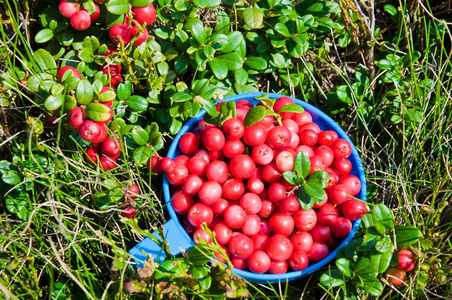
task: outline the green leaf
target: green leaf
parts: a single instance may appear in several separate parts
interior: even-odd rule
[[[2,180],[7,184],[15,186],[16,185],[22,182],[21,177],[20,177],[18,172],[13,170],[10,170],[2,174]]]
[[[355,267],[355,269],[354,273],[360,277],[365,276],[375,277],[374,278],[379,274],[377,272],[372,269],[370,261],[367,257],[362,257],[358,262]]]
[[[214,60],[209,61],[209,65],[212,71],[217,79],[221,80],[225,79],[228,73],[228,65],[223,60],[216,58],[212,59]]]
[[[109,107],[100,103],[89,103],[87,106],[85,113],[88,118],[94,121],[100,122],[108,120],[111,116],[111,111]]]
[[[265,108],[261,106],[254,106],[248,111],[244,118],[243,123],[245,128],[253,125],[262,120],[265,116]]]
[[[229,32],[230,28],[230,19],[228,15],[223,11],[220,11],[217,13],[215,26],[216,28],[216,32],[219,33],[226,34]]]
[[[417,242],[421,237],[422,235],[419,229],[413,226],[409,226],[400,225],[396,226],[395,225],[395,230],[396,242],[398,246],[406,245],[410,245]]]
[[[84,105],[90,103],[93,98],[93,94],[94,92],[92,86],[88,80],[80,80],[77,85],[76,92],[77,96],[77,100],[79,104]]]
[[[196,23],[193,23],[191,28],[193,37],[194,37],[199,44],[204,45],[206,42],[207,38],[207,34],[206,30],[202,24],[203,23],[198,22],[194,22]]]
[[[149,136],[146,130],[139,126],[135,126],[132,130],[131,132],[134,142],[141,146],[145,145],[148,141],[149,140]]]
[[[332,269],[322,274],[322,275],[320,279],[321,284],[325,286],[326,287],[338,287],[344,284],[345,283],[344,279],[344,275],[337,269]]]
[[[341,258],[336,260],[336,265],[338,268],[342,273],[343,274],[348,277],[352,277],[353,272],[354,270],[354,266],[352,262],[348,259],[344,258]]]
[[[93,51],[91,49],[87,48],[84,48],[80,50],[78,54],[79,58],[86,63],[90,63],[94,61]]]
[[[323,187],[321,188],[325,188],[328,186],[329,176],[327,172],[322,170],[317,170],[319,171],[316,171],[310,175],[307,181],[310,182],[314,182],[319,184]]]
[[[113,14],[117,15],[121,15],[127,13],[129,9],[129,5],[128,0],[109,0],[105,5],[108,11]]]
[[[305,191],[310,197],[318,199],[323,199],[325,195],[324,189],[323,188],[321,184],[316,182],[310,182],[308,181],[303,184],[303,187]]]
[[[43,43],[47,42],[53,38],[54,34],[52,30],[48,28],[44,28],[37,33],[35,37],[35,42],[38,43]]]
[[[133,154],[133,158],[136,164],[141,165],[147,163],[148,160],[152,157],[153,153],[151,148],[146,146],[141,146],[137,148],[136,148]]]
[[[228,42],[225,44],[224,44],[222,48],[218,49],[219,51],[223,53],[227,53],[235,50],[239,47],[243,40],[243,36],[241,32],[237,31],[234,31],[228,34]]]
[[[275,30],[280,34],[287,38],[291,37],[291,34],[288,29],[286,25],[282,23],[277,23],[275,26]]]
[[[379,273],[384,273],[388,268],[390,264],[393,255],[390,251],[382,253],[377,251],[376,249],[373,249],[371,253],[370,258],[371,265],[373,270]]]
[[[132,83],[129,81],[125,81],[124,83],[120,83],[117,88],[117,94],[118,100],[123,101],[127,99],[131,96],[132,92]]]
[[[114,91],[110,90],[106,91],[104,91],[104,92],[100,94],[98,98],[100,102],[106,102],[114,100],[116,97],[116,93]]]
[[[183,123],[181,121],[174,118],[172,118],[170,122],[170,133],[174,135],[179,132],[182,127]]]
[[[300,113],[304,112],[304,108],[302,106],[295,104],[290,104],[283,106],[279,111],[279,113],[283,112],[287,112]]]
[[[48,111],[52,111],[57,109],[61,107],[63,104],[65,100],[65,96],[63,94],[59,94],[55,96],[52,95],[48,97],[47,98],[45,101],[45,106]]]
[[[363,225],[367,228],[372,227],[370,226],[374,226],[374,223],[372,218],[372,214],[368,213],[367,213],[363,215],[362,218]]]
[[[245,20],[246,25],[252,29],[256,29],[260,27],[262,25],[263,21],[263,14],[260,8],[256,7],[247,7],[243,12],[244,22]]]
[[[382,253],[391,252],[392,248],[393,248],[393,244],[390,238],[386,236],[384,237],[376,243],[375,248],[378,252]]]
[[[229,53],[217,56],[216,59],[222,60],[227,66],[229,70],[235,70],[241,68],[243,65],[243,60],[239,55],[238,53],[232,52],[233,53]]]
[[[210,116],[215,117],[219,115],[218,111],[216,109],[215,105],[210,101],[205,101],[203,107]]]
[[[133,95],[126,100],[125,103],[132,111],[137,112],[141,112],[146,110],[148,106],[148,102],[147,102],[146,98],[143,97],[138,95]]]
[[[149,136],[149,143],[156,148],[162,141],[161,136],[162,138],[162,134],[158,131],[153,131]],[[156,149],[157,151],[161,149]]]
[[[294,169],[298,176],[300,176],[300,175],[304,178],[306,178],[309,174],[311,166],[310,160],[309,157],[303,152],[301,151],[297,153],[297,154],[294,161]]]
[[[304,188],[300,187],[298,191],[298,198],[301,208],[306,211],[312,209],[314,204],[314,201],[312,201],[311,197],[306,193]]]
[[[213,251],[210,250],[200,245],[196,245],[190,249],[187,254],[188,254],[189,260],[194,266],[203,266],[208,263],[212,259],[213,255]]]
[[[47,51],[41,48],[34,52],[33,59],[39,66],[43,72],[53,74],[51,75],[56,75],[57,71],[57,68],[56,63],[51,54]]]
[[[383,290],[383,286],[380,280],[371,276],[361,276],[361,277],[363,284],[362,286],[365,291],[370,294],[377,297],[380,295],[382,290]]]
[[[265,70],[267,67],[267,62],[264,58],[260,57],[251,56],[247,58],[244,63],[245,66],[251,69],[258,70]]]
[[[384,10],[389,14],[392,16],[396,16],[397,14],[397,10],[393,5],[387,4],[385,5],[384,6]]]
[[[282,174],[285,180],[292,185],[296,185],[296,180],[295,182],[296,177],[295,173],[290,171],[284,171],[286,172],[282,172],[284,173]]]
[[[249,76],[247,72],[242,68],[240,68],[234,71],[234,80],[239,84],[244,85],[247,83]]]
[[[372,214],[373,221],[376,229],[380,234],[388,234],[394,227],[394,218],[392,212],[388,207],[381,203],[374,207]]]
[[[132,7],[144,7],[149,5],[152,4],[153,0],[129,0],[130,3]]]

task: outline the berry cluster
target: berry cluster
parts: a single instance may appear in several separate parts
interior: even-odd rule
[[[403,284],[407,277],[406,272],[412,271],[416,265],[416,260],[413,254],[410,250],[402,250],[398,252],[398,263],[396,267],[392,267],[387,270],[388,280],[391,283],[395,286],[399,286]]]
[[[346,140],[340,139],[335,131],[322,131],[308,112],[298,113],[280,112],[281,122],[277,124],[273,114],[269,114],[255,124],[245,128],[243,120],[253,104],[245,99],[236,103],[236,118],[229,118],[220,127],[207,123],[202,118],[198,124],[198,130],[186,134],[181,137],[178,145],[182,154],[173,159],[153,157],[147,164],[155,173],[166,171],[165,177],[173,186],[171,205],[180,216],[182,225],[198,244],[201,239],[211,242],[209,235],[200,227],[204,222],[213,231],[218,242],[230,257],[235,268],[260,273],[285,273],[290,268],[296,271],[304,270],[311,262],[317,262],[325,258],[352,229],[352,221],[360,218],[366,211],[365,203],[351,198],[359,193],[361,186],[360,179],[350,174],[352,165],[348,158],[351,154],[351,146]],[[311,163],[310,175],[319,169],[329,173],[328,185],[325,189],[323,201],[309,210],[303,210],[296,195],[299,185],[292,185],[283,177],[283,172],[293,171],[296,154],[301,151],[307,155]],[[274,102],[273,110],[277,113],[286,105],[295,103],[290,97],[280,97]]]

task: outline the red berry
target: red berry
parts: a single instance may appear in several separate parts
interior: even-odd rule
[[[156,17],[156,11],[152,3],[147,6],[143,7],[132,7],[133,18],[141,25],[145,23],[147,24],[145,25],[150,25],[155,21]]]
[[[118,24],[111,27],[109,31],[109,34],[111,41],[115,44],[119,46],[121,39],[124,45],[128,44],[131,38],[131,33],[127,26]]]
[[[85,30],[89,28],[91,24],[91,17],[87,11],[85,10],[80,10],[76,12],[70,17],[70,22],[73,28],[81,31]]]

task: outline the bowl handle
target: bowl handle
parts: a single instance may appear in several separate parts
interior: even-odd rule
[[[160,263],[164,261],[166,257],[166,255],[163,251],[159,246],[159,245],[147,237],[130,250],[129,254],[133,256],[134,261],[136,262],[136,266],[142,268],[143,264],[142,262],[147,260],[148,256],[152,256],[155,262]],[[186,250],[192,247],[193,245],[191,241],[187,239],[185,235],[183,235],[180,228],[173,219],[171,219],[163,225],[164,232],[166,240],[168,243],[171,254],[175,255],[180,254],[182,250]],[[152,235],[161,241],[162,240],[158,233],[156,232],[152,233]]]

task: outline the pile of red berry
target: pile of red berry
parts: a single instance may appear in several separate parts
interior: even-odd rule
[[[205,222],[215,235],[216,239],[230,257],[235,268],[260,273],[286,273],[289,267],[296,271],[304,270],[311,262],[317,262],[325,258],[352,229],[352,221],[360,218],[366,211],[365,203],[351,198],[360,192],[361,183],[358,177],[349,174],[353,166],[348,158],[351,154],[351,146],[346,140],[340,139],[335,131],[323,131],[312,120],[312,116],[306,111],[302,113],[282,112],[279,124],[271,113],[255,124],[247,127],[243,123],[244,117],[253,104],[245,99],[236,103],[236,118],[228,118],[221,127],[207,123],[202,118],[198,124],[198,130],[186,134],[181,137],[178,145],[182,154],[173,159],[166,157],[162,159],[155,157],[148,162],[154,172],[166,171],[166,178],[173,186],[171,204],[175,212],[181,216],[181,222],[187,233],[191,234],[196,244],[201,240],[211,241],[209,236],[200,226]],[[313,209],[303,210],[296,195],[299,186],[290,184],[283,176],[283,172],[293,171],[296,154],[301,151],[306,154],[311,164],[310,174],[318,170],[325,170],[329,176],[328,186],[324,190],[323,202],[314,204]],[[274,102],[273,111],[277,113],[286,105],[295,103],[290,97],[280,97]]]

